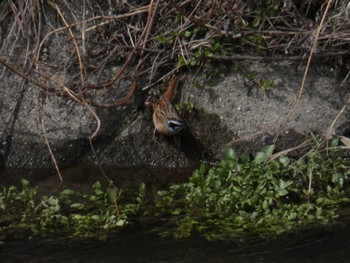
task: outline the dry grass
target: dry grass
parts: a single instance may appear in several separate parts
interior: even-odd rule
[[[0,63],[4,66],[0,73],[2,77],[7,69],[35,85],[44,92],[64,97],[78,103],[83,104],[96,120],[96,129],[90,137],[91,140],[96,137],[100,126],[100,121],[92,106],[103,107],[119,107],[132,97],[142,81],[144,90],[156,85],[175,72],[195,67],[201,67],[211,61],[290,60],[307,60],[320,63],[328,63],[342,67],[348,71],[350,67],[350,4],[346,1],[289,0],[281,1],[272,0],[268,1],[216,0],[207,1],[199,0],[172,0],[166,1],[150,0],[147,4],[143,1],[106,1],[92,0],[70,1],[9,0],[0,2]],[[105,103],[102,97],[106,90],[114,90],[118,97],[111,103]],[[126,81],[130,83],[130,90],[124,94],[118,91],[118,81]],[[117,70],[109,75],[105,73],[108,69],[118,66]],[[20,48],[26,52],[16,52]],[[301,86],[299,100],[303,90]]]
[[[140,76],[148,82],[147,88],[159,82],[181,68],[203,65],[207,60],[306,60],[312,50],[314,60],[331,63],[350,68],[348,59],[350,52],[350,5],[344,1],[331,1],[330,9],[321,28],[318,27],[327,3],[322,1],[241,1],[237,0],[223,1],[219,0],[207,1],[150,1],[147,5],[140,1],[93,1],[83,0],[78,3],[70,1],[64,1],[59,4],[53,1],[26,0],[20,2],[6,1],[2,3],[0,11],[3,31],[7,33],[0,48],[1,60],[6,67],[11,56],[16,58],[13,63],[19,65],[18,61],[28,61],[28,65],[22,67],[16,66],[17,74],[34,76],[32,82],[46,91],[69,97],[82,102],[82,91],[104,89],[113,86],[118,79],[128,78],[137,83]],[[74,83],[70,83],[69,92],[65,91],[64,79],[54,79],[43,70],[48,67],[63,72],[74,69],[78,77]],[[65,43],[64,49],[70,48],[70,57],[63,66],[56,57],[50,57],[50,48],[56,48]],[[99,75],[111,64],[123,65],[115,74],[95,84],[92,76]],[[19,57],[14,55],[13,50],[19,45],[23,45],[23,39],[27,40],[27,52]],[[114,107],[124,103],[131,97],[137,87],[133,86],[133,91],[126,95],[124,99],[112,105],[99,105]],[[12,26],[5,28],[5,22],[12,21]],[[51,85],[41,85],[46,82],[52,82]],[[32,69],[36,74],[29,74]],[[317,29],[319,33],[315,42]],[[88,100],[89,105],[95,103]],[[35,65],[35,69],[29,65]]]

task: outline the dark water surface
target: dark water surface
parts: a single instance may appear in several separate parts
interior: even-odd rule
[[[199,238],[183,239],[173,239],[169,237],[162,237],[148,228],[135,226],[129,228],[106,241],[91,240],[87,241],[57,241],[57,239],[49,238],[37,240],[19,241],[6,241],[0,248],[0,262],[8,263],[17,262],[89,262],[93,263],[108,262],[308,262],[350,262],[350,226],[344,227],[323,228],[304,231],[298,234],[291,234],[286,237],[268,241],[259,240],[247,242],[209,242]]]
[[[209,242],[201,238],[175,239],[168,237],[161,237],[155,230],[156,226],[131,226],[105,241],[92,240],[74,241],[68,241],[57,236],[28,240],[5,240],[4,244],[0,244],[0,263],[34,262],[71,262],[75,263],[88,262],[94,263],[123,262],[216,262],[295,262],[301,263],[322,262],[350,262],[350,225],[348,218],[345,224],[328,227],[321,227],[302,231],[272,240],[262,240],[257,238],[249,241]],[[52,194],[66,188],[90,192],[92,183],[102,178],[96,176],[96,170],[88,168],[82,169],[80,165],[78,169],[68,169],[63,173],[65,180],[63,184],[59,183],[56,175],[38,177],[39,173],[24,173],[32,185],[36,185],[42,194]],[[174,174],[173,170],[163,170],[147,168],[128,170],[123,174],[121,169],[106,169],[114,181],[130,187],[137,188],[140,182],[145,182],[149,186],[162,190],[167,184],[178,181],[184,181],[194,169],[186,171],[180,171],[179,175]],[[18,184],[23,176],[23,170],[17,173],[1,174],[2,181],[0,184]]]

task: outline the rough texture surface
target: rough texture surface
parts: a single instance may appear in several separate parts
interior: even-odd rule
[[[108,110],[95,109],[102,122],[98,138],[93,144],[101,164],[109,166],[179,166],[188,167],[203,159],[211,161],[219,157],[227,146],[242,150],[258,151],[262,145],[272,143],[276,137],[280,150],[295,146],[311,131],[325,134],[341,108],[346,104],[348,89],[341,85],[342,77],[330,69],[314,70],[310,72],[300,103],[295,103],[304,70],[291,65],[277,65],[255,64],[243,71],[226,69],[209,84],[197,89],[190,81],[194,79],[189,76],[182,81],[177,94],[177,101],[185,100],[194,104],[196,109],[184,115],[189,128],[178,138],[166,138],[159,136],[152,140],[153,130],[150,110],[141,107],[145,98],[144,94],[136,93],[137,98],[119,109]],[[22,80],[14,81],[12,74],[6,74],[0,87],[2,96],[1,119],[2,133],[7,129],[8,137],[2,143],[2,165],[8,167],[47,167],[51,165],[51,159],[44,138],[44,133],[39,116],[43,116],[47,137],[57,161],[63,166],[80,161],[95,164],[95,159],[87,139],[95,129],[96,124],[86,107],[63,98],[50,95],[41,103],[38,89],[29,85],[18,99],[18,88]],[[250,83],[245,77],[248,73],[256,75],[255,79],[274,80],[272,87],[265,91],[261,90],[260,84]],[[335,127],[338,134],[346,131],[348,113],[345,112],[337,122]],[[4,122],[11,114],[11,105],[18,105],[10,124]],[[13,81],[10,88],[9,80]]]
[[[33,33],[32,39],[19,29],[17,33],[6,24],[16,23],[14,17],[9,15],[2,22],[0,29],[7,41],[0,41],[0,57],[21,69],[30,69],[26,74],[41,83],[45,83],[53,92],[46,92],[5,68],[0,66],[0,170],[20,168],[27,169],[53,169],[51,156],[47,146],[48,142],[60,168],[64,169],[79,163],[89,166],[101,165],[111,167],[194,167],[202,160],[213,162],[219,159],[225,148],[232,147],[241,152],[246,150],[256,152],[264,145],[276,142],[278,151],[293,147],[304,141],[309,132],[325,134],[348,99],[349,93],[349,82],[340,70],[314,64],[309,72],[300,102],[296,100],[299,92],[306,63],[252,63],[248,61],[216,66],[216,73],[210,78],[201,75],[201,69],[183,74],[175,102],[187,101],[194,105],[193,111],[181,113],[189,126],[180,136],[173,138],[158,136],[153,141],[153,127],[150,109],[143,107],[148,95],[156,93],[160,88],[163,92],[170,79],[165,78],[163,83],[151,86],[152,90],[142,91],[142,84],[131,100],[122,106],[115,108],[93,107],[101,123],[98,136],[93,143],[96,155],[92,151],[88,138],[97,128],[97,122],[87,107],[71,99],[64,90],[64,86],[72,88],[78,95],[81,69],[77,61],[76,51],[67,31],[62,30],[62,21],[56,18],[58,13],[47,7],[45,19],[51,23],[42,24],[41,39],[49,33],[41,50],[38,63],[33,60],[28,47],[35,53],[40,42]],[[129,49],[125,49],[124,56],[115,57],[115,49],[124,47],[114,45],[113,39],[125,36],[109,35],[114,25],[107,27],[89,25],[91,30],[84,35],[87,53],[84,62],[88,83],[101,83],[111,78],[126,60]],[[110,89],[89,90],[84,94],[87,100],[110,105],[128,93],[137,60],[130,64],[125,76]],[[334,125],[334,134],[349,134],[349,113],[346,109]],[[78,17],[81,22],[80,2],[73,1],[71,8],[62,5],[63,14],[71,18]],[[85,19],[94,15],[95,7],[88,6]],[[101,55],[105,59],[98,68],[94,63]],[[80,27],[72,27],[77,36],[82,37]],[[140,81],[146,83],[149,79],[143,74]],[[77,38],[79,48],[83,49],[81,39]],[[111,43],[103,45],[106,35]],[[145,9],[138,15],[146,17]],[[116,18],[115,23],[124,23]],[[161,75],[161,71],[151,73]],[[53,34],[52,28],[58,29]]]
[[[347,102],[349,94],[348,84],[342,83],[344,76],[330,68],[316,67],[309,72],[300,101],[298,97],[304,72],[304,68],[297,65],[279,64],[262,64],[258,63],[245,67],[244,71],[235,69],[226,71],[220,74],[214,85],[195,90],[190,84],[184,88],[184,97],[209,114],[217,117],[221,122],[212,126],[221,125],[227,127],[227,131],[234,133],[234,137],[229,140],[216,132],[209,132],[219,137],[216,141],[224,140],[231,146],[239,147],[243,145],[253,151],[259,150],[262,145],[275,141],[280,145],[279,149],[285,149],[293,146],[305,139],[305,135],[314,132],[321,134],[326,134],[340,110]],[[349,126],[348,120],[349,112],[345,111],[334,125],[332,134],[344,134]],[[272,80],[274,85],[263,91],[259,80]],[[210,127],[210,121],[204,120],[205,128],[195,132],[204,134]],[[250,81],[246,76],[254,75],[254,81]],[[215,146],[216,150],[224,148]]]

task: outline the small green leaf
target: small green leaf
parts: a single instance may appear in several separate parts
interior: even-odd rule
[[[255,157],[253,162],[256,163],[260,163],[264,162],[268,160],[268,155],[267,157],[266,153],[262,152],[258,152]]]
[[[200,165],[199,172],[198,170],[199,174],[204,175],[205,173],[206,168],[205,163],[203,163]]]
[[[59,205],[58,204],[58,199],[54,197],[51,196],[50,198],[49,196],[48,203],[49,204],[53,206]]]
[[[191,31],[185,31],[184,34],[185,37],[191,37],[192,33]]]
[[[225,159],[228,160],[237,160],[238,158],[238,157],[235,151],[233,150],[235,149],[229,148],[224,152]]]
[[[146,193],[146,187],[145,183],[141,183],[139,187],[139,191],[142,196],[144,196]]]
[[[269,209],[269,205],[267,201],[265,201],[267,200],[263,201],[262,207],[264,210],[268,210]]]
[[[166,44],[167,43],[167,39],[162,35],[159,35],[156,37],[156,41],[162,44]]]
[[[113,188],[108,188],[107,190],[107,194],[109,202],[113,203],[115,202],[116,194],[116,190]]]
[[[279,161],[285,168],[290,162],[290,161],[289,157],[285,156],[284,157],[280,157],[279,160]]]
[[[80,203],[74,203],[69,206],[72,208],[83,209],[84,207],[84,205]]]
[[[250,160],[249,154],[248,151],[244,151],[244,152],[241,157],[241,160],[243,164],[248,164]]]
[[[100,189],[94,189],[94,193],[97,195],[102,195],[105,193]]]
[[[260,152],[258,152],[254,160],[255,163],[261,163],[266,161],[270,158],[273,153],[273,151],[275,147],[274,145],[268,145],[264,147],[263,148]]]
[[[101,189],[101,184],[98,180],[92,187],[92,189]]]
[[[23,189],[27,189],[29,186],[29,181],[25,179],[21,179],[21,184]]]
[[[288,194],[288,191],[283,189],[278,191],[278,195],[279,197],[284,196]]]
[[[253,27],[255,28],[259,26],[260,22],[260,17],[258,16],[254,19],[253,23]]]
[[[178,215],[182,213],[184,211],[182,209],[178,208],[179,209],[172,210],[171,213],[173,215]]]
[[[100,218],[100,216],[98,215],[93,215],[92,214],[91,219],[95,220],[99,220]]]
[[[122,219],[121,219],[117,221],[116,224],[117,226],[121,227],[125,225],[126,224],[126,220]]]
[[[332,146],[330,147],[335,147],[339,145],[339,138],[338,137],[332,140],[330,145]]]
[[[63,195],[73,195],[76,193],[72,190],[68,189],[64,189],[61,193]]]
[[[289,187],[289,186],[293,184],[293,181],[287,180],[289,181],[286,181],[282,179],[280,179],[279,182],[279,188],[281,189],[285,189]]]
[[[268,158],[272,155],[275,148],[275,146],[273,145],[268,145],[263,147],[262,152],[264,152],[268,157]]]

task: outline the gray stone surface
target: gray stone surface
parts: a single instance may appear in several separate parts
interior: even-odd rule
[[[195,104],[197,108],[204,109],[206,114],[213,114],[219,118],[222,125],[235,134],[231,141],[227,143],[231,146],[247,145],[251,141],[249,148],[254,151],[258,150],[261,145],[268,142],[271,138],[276,136],[277,142],[283,142],[280,149],[294,146],[303,139],[311,132],[315,132],[319,134],[326,134],[340,110],[346,103],[349,98],[349,82],[342,83],[345,77],[339,71],[325,67],[314,67],[309,71],[300,101],[298,100],[304,69],[300,64],[289,64],[285,63],[267,64],[256,63],[244,68],[244,70],[229,70],[220,74],[212,86],[207,86],[202,89],[196,89],[189,84],[185,85],[183,97]],[[345,134],[349,126],[348,119],[350,111],[346,110],[334,125],[334,133]],[[260,79],[273,80],[274,85],[266,91],[261,91]],[[246,77],[247,76],[254,76],[253,80]],[[206,130],[208,124],[204,121]],[[198,133],[203,132],[199,129]]]
[[[340,110],[346,103],[349,94],[348,83],[341,85],[343,77],[334,70],[327,68],[310,71],[300,103],[293,103],[299,91],[304,70],[293,65],[281,64],[253,64],[243,70],[233,70],[227,69],[211,80],[210,85],[204,85],[199,88],[195,88],[193,77],[189,75],[183,79],[177,94],[177,101],[187,101],[195,104],[195,110],[183,116],[189,128],[178,138],[166,138],[159,136],[152,142],[153,130],[150,110],[141,107],[145,98],[144,94],[136,93],[135,98],[124,106],[116,109],[95,109],[101,120],[101,127],[98,138],[93,142],[100,163],[105,166],[165,166],[169,167],[176,166],[189,167],[201,160],[213,161],[220,157],[225,148],[232,147],[239,151],[247,150],[255,152],[266,144],[272,143],[275,136],[279,135],[277,141],[280,150],[292,147],[303,141],[309,132],[325,133],[330,126]],[[1,166],[12,167],[32,167],[37,168],[51,166],[51,158],[44,140],[44,133],[39,116],[42,114],[46,129],[46,133],[54,154],[60,165],[64,167],[77,162],[97,164],[87,139],[96,128],[96,123],[86,107],[65,98],[48,94],[41,109],[39,88],[26,84],[22,94],[18,96],[21,80],[7,72],[0,88],[2,96],[1,102],[0,123],[2,137]],[[349,114],[346,110],[335,125],[335,130],[340,134],[345,133],[349,127],[347,119]],[[262,78],[266,81],[273,80],[275,84],[266,91],[262,91],[259,83]],[[204,81],[200,75],[194,81]],[[247,75],[254,75],[254,79],[247,79]],[[10,107],[18,107],[15,111]]]
[[[89,144],[89,138],[98,124],[87,107],[69,98],[63,89],[64,85],[79,94],[80,72],[76,51],[68,31],[62,29],[62,22],[49,6],[45,6],[45,16],[38,40],[33,27],[31,35],[26,35],[16,24],[14,17],[9,14],[1,21],[0,30],[0,58],[26,73],[29,77],[46,85],[52,92],[46,92],[0,65],[0,170],[19,168],[53,168],[51,156],[45,143],[45,134],[60,168],[64,168],[79,163],[96,166],[98,162],[104,166],[113,167],[195,167],[201,159],[212,163],[219,159],[226,147],[234,147],[239,153],[245,150],[256,152],[264,145],[276,142],[277,150],[287,149],[303,142],[310,132],[325,133],[349,98],[349,81],[339,69],[313,64],[307,77],[300,103],[293,102],[298,94],[304,72],[306,62],[285,63],[253,63],[249,61],[237,62],[225,66],[219,61],[210,78],[205,78],[203,68],[184,73],[174,102],[187,101],[195,106],[193,111],[182,114],[189,127],[178,138],[166,138],[158,136],[153,140],[152,110],[144,107],[144,102],[148,96],[166,88],[169,78],[163,83],[152,86],[152,90],[142,91],[142,83],[148,83],[151,72],[153,82],[161,77],[162,72],[149,71],[140,78],[141,84],[133,98],[124,105],[116,108],[104,108],[92,106],[101,121],[99,133],[93,144],[97,154],[97,160]],[[114,53],[117,47],[113,45],[114,23],[108,30],[94,24],[87,25],[95,30],[86,31],[83,49],[82,42],[82,25],[72,27],[81,50],[87,76],[86,83],[101,83],[111,78],[125,61],[129,51]],[[126,94],[134,77],[134,67],[138,57],[129,65],[122,80],[109,89],[84,90],[86,99],[99,103],[111,105]],[[64,15],[72,19],[69,23],[83,20],[80,1],[71,1],[69,5],[58,3]],[[349,111],[345,110],[334,126],[334,134],[350,134]],[[87,5],[85,20],[95,16],[93,6]],[[260,83],[274,81],[269,90],[262,91]],[[42,47],[38,62],[34,59],[39,43]],[[107,39],[113,42],[107,44],[103,34],[110,34]],[[43,130],[41,119],[45,126]],[[147,66],[151,67],[152,61]]]

